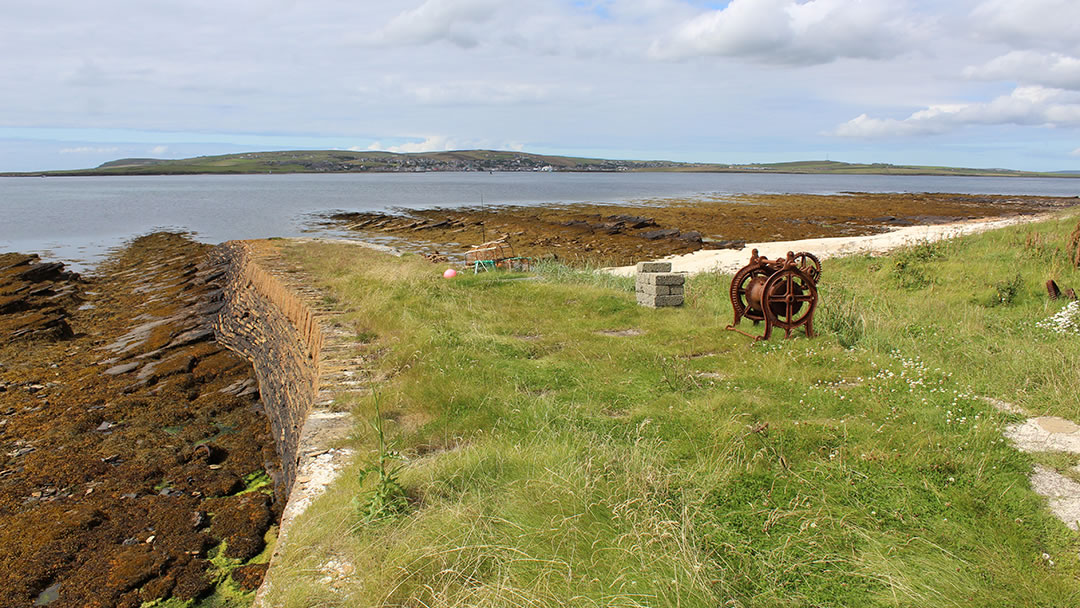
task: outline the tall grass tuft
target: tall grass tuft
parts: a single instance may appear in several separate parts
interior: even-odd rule
[[[857,297],[853,291],[842,287],[834,288],[823,287],[820,291],[820,304],[816,313],[818,325],[818,330],[835,337],[841,346],[849,350],[855,347],[864,337],[866,330],[866,320]]]
[[[934,283],[935,279],[930,262],[942,259],[946,256],[949,244],[945,241],[930,242],[924,241],[897,250],[891,254],[892,270],[892,276],[897,285],[908,290],[920,290],[928,287]]]
[[[549,281],[568,284],[578,284],[629,292],[634,292],[634,278],[614,275],[606,272],[599,272],[600,266],[590,264],[582,266],[571,266],[556,260],[549,260],[538,261],[533,270],[536,274]]]

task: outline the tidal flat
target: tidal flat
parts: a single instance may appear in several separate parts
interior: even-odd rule
[[[897,227],[1041,213],[1078,205],[1080,199],[1068,197],[923,193],[847,193],[832,195],[783,194],[722,195],[681,198],[659,198],[620,203],[582,203],[535,206],[512,205],[361,212],[340,212],[328,215],[326,222],[335,228],[343,228],[369,238],[390,239],[402,249],[443,254],[458,260],[470,247],[496,239],[507,239],[517,256],[538,258],[553,257],[565,262],[616,266],[706,249],[739,248],[747,242],[783,241],[828,237],[855,236],[885,232]]]
[[[274,496],[279,462],[250,363],[216,343],[212,327],[221,273],[205,262],[211,247],[176,234],[160,233],[138,238],[101,265],[93,276],[81,277],[27,255],[0,254],[0,546],[0,606],[138,606],[159,600],[181,602],[225,592],[247,604],[261,578],[284,496]]]

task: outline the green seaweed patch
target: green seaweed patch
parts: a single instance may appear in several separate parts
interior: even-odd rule
[[[214,582],[214,592],[198,601],[194,606],[198,608],[248,608],[254,600],[254,591],[246,591],[240,588],[230,577],[231,572],[245,563],[240,560],[226,557],[227,542],[223,541],[217,546],[209,551],[208,557],[211,567],[208,571]]]
[[[242,589],[227,577],[217,585],[213,593],[191,604],[191,608],[248,608],[254,603],[255,591],[246,591]]]
[[[248,474],[243,477],[244,488],[236,494],[240,495],[252,492],[261,492],[265,494],[273,494],[273,482],[271,478],[265,471],[266,470],[259,470]]]
[[[275,549],[278,536],[279,529],[278,525],[271,525],[264,535],[264,547],[262,551],[250,559],[245,565],[256,564],[269,563]]]
[[[225,578],[235,568],[243,565],[242,560],[226,557],[227,542],[223,540],[220,544],[210,550],[206,557],[213,567],[213,576],[217,579]]]
[[[264,535],[265,546],[263,551],[246,562],[225,556],[227,545],[224,541],[208,552],[207,558],[211,565],[206,574],[212,579],[213,591],[208,595],[198,599],[182,600],[178,598],[159,599],[141,604],[139,608],[249,608],[254,601],[255,591],[245,591],[231,579],[232,570],[244,565],[268,563],[276,545],[279,527],[275,525],[270,527]],[[247,477],[255,478],[256,474],[252,474]]]

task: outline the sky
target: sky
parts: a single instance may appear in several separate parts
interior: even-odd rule
[[[113,0],[0,1],[0,171],[83,168],[124,157],[172,158],[281,149],[337,149],[409,152],[483,148],[590,157],[736,163],[828,160],[1044,170],[1080,170],[1080,0],[501,0]]]

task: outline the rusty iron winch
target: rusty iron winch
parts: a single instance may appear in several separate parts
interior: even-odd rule
[[[821,275],[821,264],[817,257],[807,252],[788,252],[786,258],[771,260],[758,254],[758,249],[753,249],[749,264],[741,269],[734,276],[729,290],[734,312],[734,322],[725,328],[759,340],[769,340],[774,327],[784,329],[786,337],[790,337],[793,329],[804,325],[808,338],[813,336],[813,315],[818,302],[817,283]],[[755,336],[737,328],[742,318],[751,319],[756,326],[761,320],[766,322],[763,336]]]

